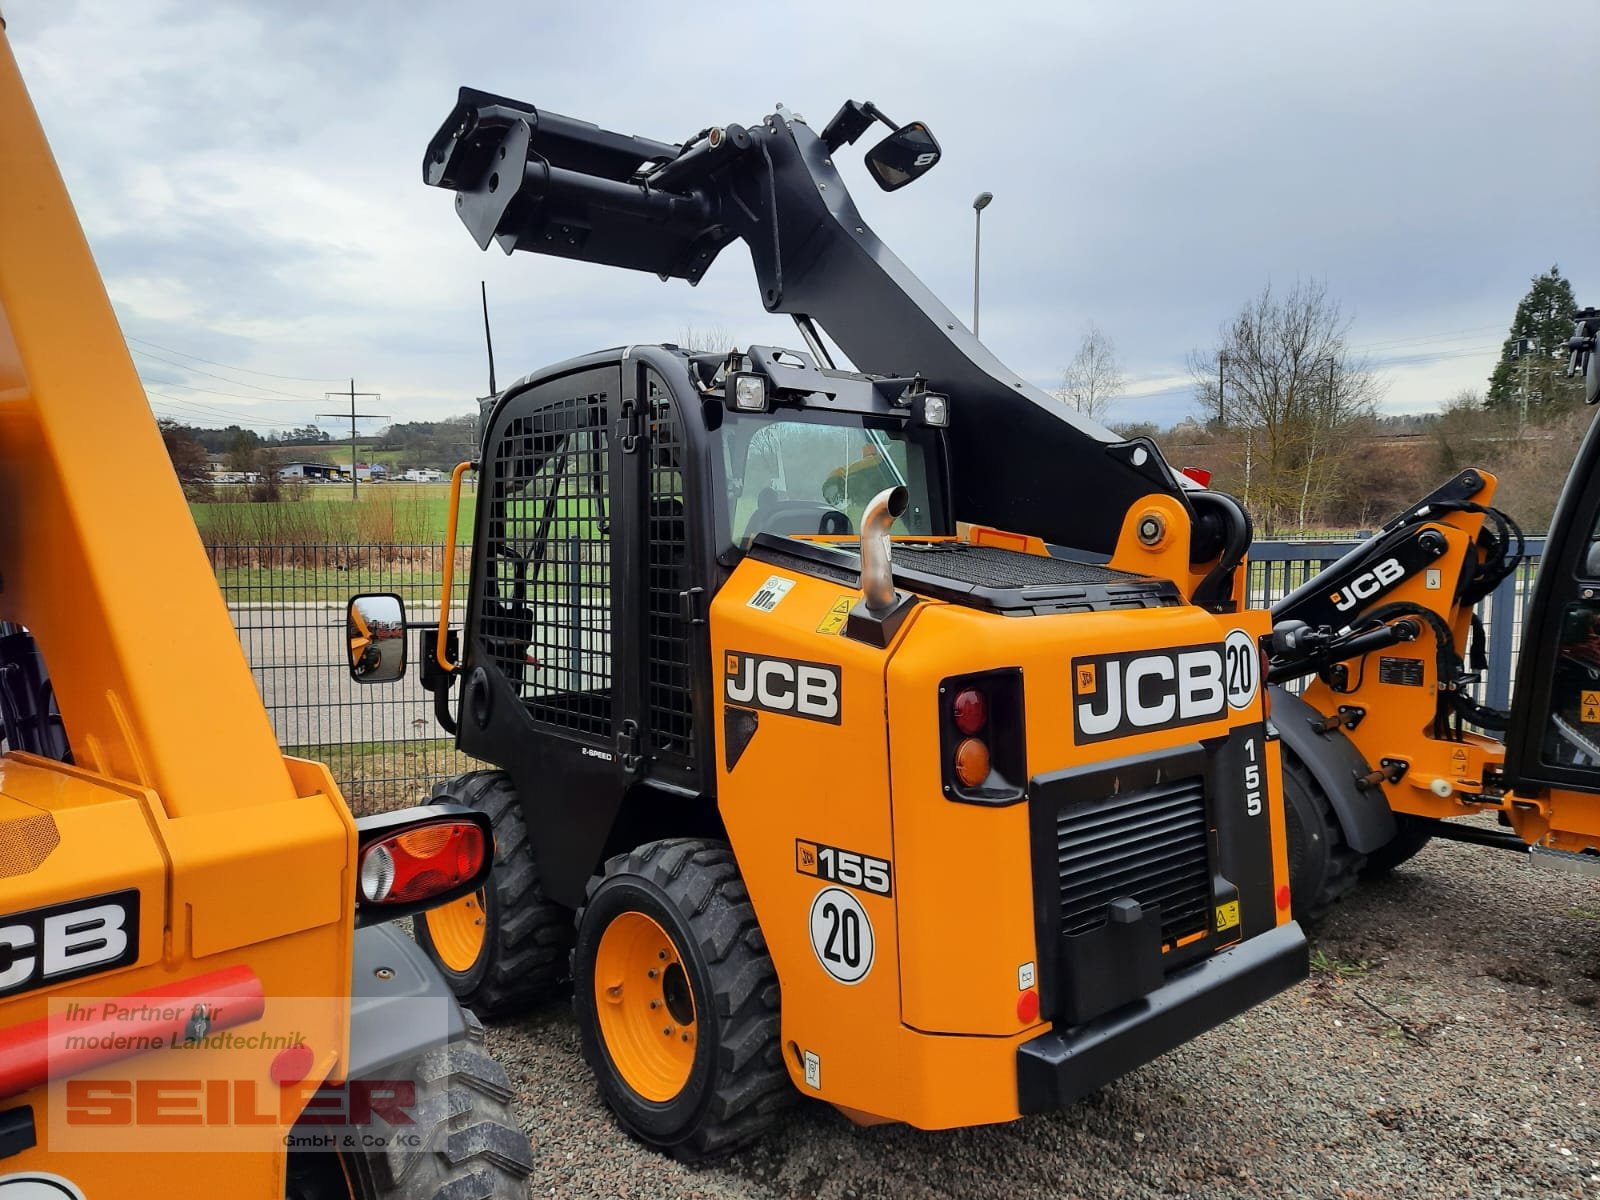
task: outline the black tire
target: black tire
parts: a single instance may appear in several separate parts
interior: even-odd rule
[[[364,1144],[372,1135],[387,1132],[382,1123],[370,1128],[309,1125],[296,1127],[296,1137],[333,1136],[341,1150],[290,1152],[285,1200],[476,1200],[525,1200],[532,1167],[531,1145],[512,1111],[513,1089],[504,1069],[482,1048],[483,1027],[468,1013],[468,1038],[431,1049],[417,1058],[382,1070],[384,1080],[415,1081],[415,1103],[406,1109],[414,1123],[397,1131],[404,1134],[378,1146]]]
[[[1433,835],[1429,827],[1431,823],[1407,814],[1394,813],[1397,829],[1395,837],[1381,848],[1368,854],[1360,875],[1365,879],[1375,879],[1385,877],[1397,867],[1413,857],[1432,840]]]
[[[630,1134],[684,1162],[698,1162],[724,1155],[760,1136],[795,1095],[782,1055],[779,1020],[780,989],[763,936],[730,848],[724,843],[686,839],[653,842],[609,861],[601,878],[592,882],[585,907],[580,912],[573,962],[574,1001],[584,1056],[597,1078],[602,1096]],[[694,1003],[695,1048],[688,1078],[674,1097],[660,1102],[647,1099],[629,1085],[614,1063],[600,1027],[595,990],[596,954],[610,922],[629,912],[647,915],[669,936],[681,962]]]
[[[1301,761],[1284,746],[1282,775],[1285,807],[1288,861],[1294,917],[1304,922],[1317,920],[1356,885],[1365,857],[1348,847],[1329,798]]]
[[[505,772],[482,769],[434,786],[433,800],[461,804],[488,814],[495,834],[495,860],[492,875],[481,896],[486,935],[478,958],[467,970],[456,970],[443,961],[424,916],[414,921],[417,941],[429,955],[461,1003],[485,1019],[515,1014],[562,992],[569,981],[568,960],[575,932],[573,911],[548,899],[541,885],[515,789]]]

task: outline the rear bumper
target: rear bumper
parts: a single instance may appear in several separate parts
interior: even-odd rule
[[[1165,984],[1142,999],[1066,1031],[1053,1030],[1022,1044],[1017,1051],[1018,1104],[1022,1114],[1046,1111],[1075,1102],[1096,1089],[1306,978],[1309,972],[1308,946],[1298,923],[1291,921],[1175,973]]]

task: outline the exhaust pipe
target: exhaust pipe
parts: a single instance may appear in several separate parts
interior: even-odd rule
[[[864,603],[869,615],[880,616],[895,608],[897,600],[892,574],[890,532],[893,522],[905,512],[908,504],[908,491],[903,485],[881,491],[868,503],[861,518],[861,578]]]

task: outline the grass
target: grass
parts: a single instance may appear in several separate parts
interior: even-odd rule
[[[197,527],[207,544],[266,545],[443,544],[450,509],[448,484],[385,483],[360,486],[359,499],[353,500],[349,485],[309,484],[284,489],[284,499],[274,503],[252,503],[233,490],[237,498],[189,505]],[[458,543],[470,542],[476,489],[463,488],[458,519]]]
[[[1335,978],[1362,978],[1370,974],[1371,964],[1367,960],[1351,961],[1331,957],[1320,947],[1313,950],[1310,957],[1311,971]]]
[[[324,762],[339,782],[342,794],[353,814],[361,816],[427,802],[432,783],[480,768],[485,765],[457,751],[448,737],[396,743],[373,742],[285,748],[285,754]]]

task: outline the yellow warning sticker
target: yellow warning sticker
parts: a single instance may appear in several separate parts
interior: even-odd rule
[[[1582,692],[1581,701],[1581,721],[1585,723],[1600,723],[1600,691],[1589,690]]]
[[[1220,933],[1238,926],[1240,922],[1239,903],[1236,899],[1216,906],[1215,910],[1215,930]]]
[[[818,634],[831,635],[839,633],[846,623],[848,615],[856,600],[854,595],[843,595],[838,597],[817,627]]]
[[[1097,691],[1097,667],[1093,664],[1086,664],[1076,667],[1076,689],[1078,693],[1092,693]]]

